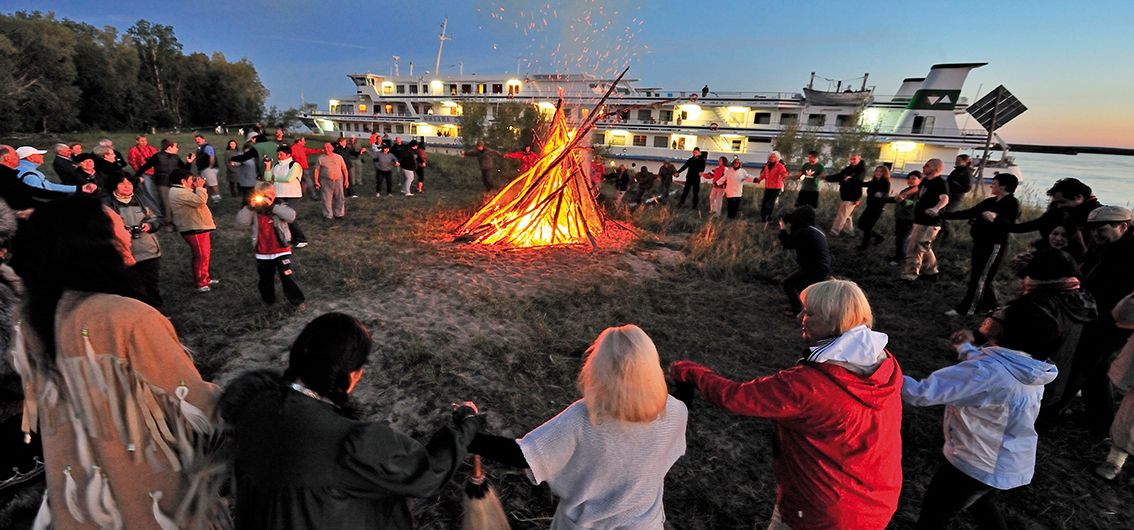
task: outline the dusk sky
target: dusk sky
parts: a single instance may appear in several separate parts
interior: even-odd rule
[[[441,1],[421,2],[215,1],[116,2],[0,0],[1,11],[39,10],[98,26],[113,26],[123,32],[139,18],[173,26],[186,52],[222,52],[229,60],[250,59],[271,93],[267,104],[285,108],[299,106],[301,99],[326,107],[328,98],[353,95],[347,72],[389,73],[393,55],[400,56],[403,75],[412,60],[416,75],[434,68],[441,19],[448,16],[451,39],[445,47],[441,74],[456,73],[462,62],[465,74],[515,72],[519,61],[521,73],[586,72],[606,75],[628,64],[639,85],[693,91],[708,83],[714,90],[798,92],[813,71],[826,78],[851,79],[868,72],[878,96],[892,95],[904,77],[923,77],[935,62],[988,62],[969,76],[963,94],[973,100],[1002,83],[1030,109],[1000,132],[1007,142],[1134,147],[1134,61],[1134,2],[1115,0],[1069,3],[1061,1],[839,2],[689,2],[623,1],[599,2]]]

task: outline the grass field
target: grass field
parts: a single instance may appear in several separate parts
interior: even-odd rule
[[[346,220],[332,224],[323,220],[314,201],[304,201],[298,212],[312,245],[296,251],[297,280],[309,299],[303,312],[281,304],[268,308],[258,300],[249,232],[233,225],[237,202],[228,197],[213,210],[219,226],[214,238],[213,274],[223,282],[213,293],[192,293],[187,247],[175,233],[161,232],[164,311],[194,352],[203,375],[223,383],[247,368],[284,367],[287,348],[305,323],[326,310],[351,313],[370,326],[378,345],[356,397],[369,416],[422,439],[446,419],[449,403],[470,398],[483,408],[489,432],[520,437],[578,398],[575,382],[585,348],[605,326],[637,323],[653,338],[665,363],[685,357],[703,362],[731,378],[746,379],[793,365],[802,351],[798,322],[785,314],[786,304],[777,282],[793,268],[792,256],[779,249],[774,230],[752,221],[719,222],[688,210],[650,209],[634,214],[614,212],[613,216],[638,230],[615,248],[509,251],[454,245],[448,235],[485,200],[472,161],[432,154],[425,195],[374,198],[373,169],[365,166],[361,197],[348,200]],[[732,416],[698,402],[690,410],[687,453],[668,475],[665,503],[671,526],[681,529],[765,527],[774,502],[770,422]],[[944,339],[955,329],[977,323],[942,316],[962,295],[968,266],[967,233],[939,246],[943,275],[939,282],[898,282],[896,269],[887,263],[893,241],[860,254],[857,237],[831,240],[837,276],[856,280],[872,299],[877,329],[890,335],[890,347],[907,374],[920,377],[953,361]],[[1130,472],[1107,484],[1090,473],[1107,451],[1068,416],[1062,429],[1042,439],[1034,484],[999,497],[1013,528],[1134,528]],[[903,430],[905,484],[893,528],[912,527],[926,484],[941,460],[941,408],[905,408]],[[518,470],[491,469],[492,478],[517,529],[547,528],[556,505],[546,486],[532,487]],[[414,502],[421,528],[454,528],[460,517],[462,491],[455,484],[439,497]],[[829,226],[837,196],[829,192],[822,197],[821,225]],[[1000,294],[1007,301],[1019,288],[1007,272],[1001,275]],[[48,146],[56,139],[33,137],[2,142]],[[111,135],[122,153],[133,144],[132,135]],[[892,222],[889,211],[878,226],[889,231]],[[224,139],[209,136],[214,146],[223,149]],[[182,134],[183,154],[193,143]],[[1027,238],[1016,237],[1017,251]]]

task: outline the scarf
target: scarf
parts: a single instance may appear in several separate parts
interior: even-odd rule
[[[1027,294],[1038,291],[1053,291],[1057,292],[1074,291],[1080,289],[1080,280],[1076,277],[1068,277],[1051,280],[1035,280],[1029,277],[1024,277],[1022,287],[1023,294]]]

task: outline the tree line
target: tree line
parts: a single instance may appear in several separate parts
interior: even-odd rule
[[[87,129],[110,130],[143,130],[151,127],[210,128],[218,124],[251,124],[262,117],[268,90],[263,86],[254,66],[246,58],[230,63],[223,54],[184,53],[172,27],[139,20],[122,35],[112,25],[100,29],[88,24],[55,17],[54,13],[18,12],[0,15],[0,96],[0,132],[59,132]]]

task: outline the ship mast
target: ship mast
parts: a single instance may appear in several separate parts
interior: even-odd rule
[[[434,75],[439,76],[440,74],[440,69],[443,46],[446,40],[451,40],[451,37],[446,37],[447,21],[447,17],[445,17],[441,26],[441,32],[439,36],[439,46],[435,64]]]

